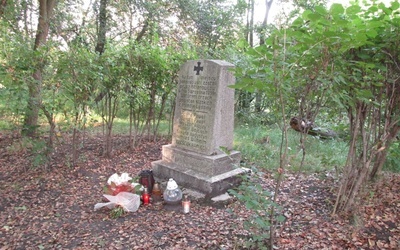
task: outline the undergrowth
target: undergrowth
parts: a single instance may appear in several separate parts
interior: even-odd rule
[[[312,173],[341,168],[345,164],[348,147],[348,143],[340,139],[322,139],[308,135],[305,143],[306,153],[304,165],[300,170],[301,160],[303,153],[300,146],[300,133],[293,130],[289,129],[288,134],[289,143],[288,170],[297,171],[303,171]],[[276,169],[279,164],[279,148],[281,140],[282,130],[276,125],[271,125],[267,126],[261,125],[252,125],[248,123],[236,125],[234,136],[234,145],[235,149],[241,152],[243,160],[249,164],[257,166],[267,170]]]
[[[384,170],[387,170],[393,172],[400,172],[400,140],[396,141],[391,145],[391,146],[388,153],[386,161],[384,165]]]

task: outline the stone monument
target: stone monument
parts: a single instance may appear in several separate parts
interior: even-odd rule
[[[154,176],[161,179],[174,178],[179,185],[199,191],[209,196],[219,195],[240,182],[239,174],[245,171],[239,167],[240,161],[240,152],[232,150],[233,142],[234,116],[234,90],[228,86],[233,85],[235,80],[232,72],[228,71],[235,65],[219,60],[195,60],[184,63],[179,72],[178,89],[175,109],[172,144],[162,146],[162,160],[152,162]]]

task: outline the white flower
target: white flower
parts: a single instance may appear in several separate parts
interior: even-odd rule
[[[120,177],[120,179],[121,183],[125,183],[130,181],[131,180],[133,179],[128,175],[130,174],[127,173],[122,173]]]
[[[111,182],[113,182],[117,185],[121,185],[122,184],[127,183],[132,179],[129,175],[128,173],[122,173],[120,177],[117,173],[116,173],[109,177],[107,184],[111,185]]]

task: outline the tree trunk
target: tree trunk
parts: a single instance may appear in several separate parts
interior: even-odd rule
[[[237,105],[237,111],[247,113],[245,114],[249,113],[250,109],[250,105],[253,100],[254,96],[253,98],[252,93],[250,93],[244,90],[240,90],[238,94],[239,95],[239,99]]]
[[[264,19],[262,25],[262,26],[263,31],[266,27],[268,23],[269,14],[273,0],[265,0],[266,12],[265,11]],[[265,43],[265,39],[264,34],[260,34],[260,45],[266,44]]]
[[[107,20],[107,8],[108,0],[100,0],[100,6],[98,18],[98,33],[97,42],[95,50],[97,52],[101,55],[104,51],[106,42]]]
[[[76,126],[75,125],[73,129],[72,152],[72,163],[71,163],[74,168],[77,164],[78,160],[78,142],[79,142],[78,135],[78,130]]]
[[[166,104],[167,98],[169,93],[168,92],[164,92],[161,99],[161,107],[159,112],[158,113],[157,117],[154,117],[154,119],[156,119],[153,126],[153,141],[155,142],[157,138],[157,134],[159,127],[160,121],[161,123],[162,115],[163,115]]]
[[[378,150],[374,164],[371,172],[369,178],[372,180],[376,179],[377,176],[379,176],[382,170],[389,148],[395,139],[397,135],[400,131],[400,79],[398,78],[392,83],[386,83],[386,97],[388,104],[385,111],[385,122],[383,134],[382,139],[380,145],[377,146]],[[400,74],[400,67],[396,67],[393,71]],[[400,62],[394,61],[394,65],[399,65]]]
[[[33,75],[33,81],[27,82],[29,92],[28,103],[24,120],[23,130],[23,134],[31,137],[35,136],[38,125],[39,112],[41,105],[41,99],[42,77],[43,70],[45,63],[45,59],[41,58],[37,65],[38,65]],[[46,43],[49,31],[50,24],[50,20],[53,14],[56,2],[56,0],[39,0],[39,14],[37,30],[34,47],[33,49],[36,50],[42,46]]]
[[[7,0],[0,0],[0,18],[2,18],[4,11],[5,7],[6,9],[7,4]]]
[[[53,113],[48,111],[45,107],[42,107],[42,110],[46,117],[50,126],[49,133],[49,138],[47,143],[47,147],[50,149],[54,148],[53,147],[53,140],[56,135],[55,134],[56,123],[55,123],[54,119],[54,115]]]
[[[251,48],[252,47],[254,46],[254,42],[253,38],[254,36],[254,0],[249,0],[248,4],[247,19],[246,28],[246,32],[245,36]]]
[[[108,159],[113,157],[113,134],[112,134],[114,118],[115,118],[117,110],[118,110],[118,102],[117,97],[112,95],[111,93],[107,93],[106,101],[104,107],[105,105],[105,110],[106,134],[105,155]]]
[[[255,105],[254,103],[255,108],[255,112],[258,114],[260,114],[264,111],[262,105],[263,100],[263,96],[262,92],[258,91],[257,91],[255,95]]]
[[[378,145],[377,148],[377,154],[375,158],[374,164],[369,177],[372,180],[376,179],[380,174],[383,168],[384,163],[385,163],[388,151],[388,150],[395,139],[397,134],[400,132],[400,125],[394,125],[391,129],[385,130],[388,131],[386,139],[383,145]]]
[[[132,151],[135,147],[137,142],[137,136],[138,132],[136,124],[135,113],[132,106],[131,105],[129,114],[130,112],[129,118],[130,122],[129,133],[129,147]]]
[[[148,112],[145,125],[143,128],[143,130],[147,130],[147,136],[150,141],[151,139],[151,128],[152,122],[154,119],[155,111],[156,93],[156,82],[153,81],[150,86],[149,88],[150,93],[149,106]]]

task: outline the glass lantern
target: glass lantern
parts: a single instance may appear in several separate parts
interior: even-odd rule
[[[170,178],[167,184],[167,186],[163,193],[163,197],[165,202],[168,204],[180,204],[180,203],[182,199],[182,192],[175,181],[171,178]]]

